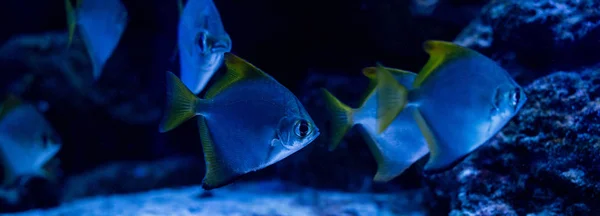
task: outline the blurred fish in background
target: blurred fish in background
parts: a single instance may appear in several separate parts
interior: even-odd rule
[[[65,0],[65,4],[67,15],[67,23],[69,34],[69,40],[67,46],[70,46],[77,31],[84,42],[92,62],[94,79],[97,80],[102,73],[105,64],[110,57],[120,41],[121,37],[127,26],[128,13],[120,0],[76,0],[76,4],[74,8],[70,0]]]
[[[180,18],[178,28],[178,46],[179,52],[181,81],[195,94],[200,93],[204,88],[212,77],[222,64],[225,52],[229,52],[232,46],[232,42],[221,21],[220,15],[212,0],[187,0],[185,4],[178,0],[178,6],[180,10]]]
[[[0,106],[0,157],[4,171],[3,180],[3,185],[8,186],[16,184],[23,185],[25,184],[15,182],[21,177],[41,177],[50,180],[56,180],[54,175],[51,171],[45,170],[45,166],[58,152],[61,148],[62,142],[59,136],[50,123],[45,118],[36,107],[31,104],[25,103],[15,95],[9,95]]]

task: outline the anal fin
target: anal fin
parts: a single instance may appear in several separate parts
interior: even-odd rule
[[[237,173],[229,167],[227,165],[223,159],[219,157],[218,149],[215,148],[215,144],[211,136],[205,117],[199,115],[198,120],[198,126],[200,133],[200,137],[202,144],[206,168],[206,173],[202,183],[202,188],[206,190],[210,190],[216,188],[224,186],[234,181],[242,175]]]

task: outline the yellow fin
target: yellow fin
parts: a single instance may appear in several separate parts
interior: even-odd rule
[[[210,133],[208,126],[204,117],[200,116],[198,119],[198,127],[200,132],[200,136],[202,144],[206,169],[205,176],[202,183],[202,189],[208,190],[220,187],[228,184],[236,179],[240,175],[233,173],[233,171],[222,164],[222,159],[218,158],[218,153]]]
[[[231,86],[235,83],[241,80],[248,79],[258,79],[265,78],[272,79],[271,77],[250,63],[243,59],[231,53],[225,53],[225,64],[227,71],[214,85],[210,87],[205,95],[206,100],[214,97],[224,90]]]
[[[377,130],[378,134],[382,133],[393,121],[396,117],[404,108],[407,103],[408,91],[404,86],[397,82],[390,72],[380,65],[378,65],[376,69],[377,75],[376,74],[377,80]]]
[[[68,32],[68,38],[67,47],[70,47],[75,33],[76,23],[77,23],[76,18],[75,10],[72,5],[70,0],[65,0],[65,6],[67,22]],[[77,1],[77,7],[79,6],[80,2],[81,1]]]
[[[166,102],[167,106],[164,112],[164,116],[160,124],[159,129],[160,132],[166,132],[175,128],[184,122],[192,118],[196,115],[197,106],[200,99],[195,96],[180,80],[176,75],[169,71],[167,74],[166,81],[167,93]]]
[[[22,101],[20,98],[13,94],[8,94],[5,100],[0,106],[0,119],[3,119],[4,116],[14,109],[24,103]]]
[[[354,124],[352,119],[353,113],[353,109],[349,107],[340,101],[333,95],[325,89],[321,88],[321,91],[325,100],[326,107],[331,115],[331,125],[330,129],[331,133],[331,138],[329,146],[329,150],[332,151],[336,149],[347,132],[352,126]]]
[[[423,48],[430,56],[428,61],[418,74],[413,85],[414,88],[418,88],[428,76],[430,76],[434,70],[443,64],[449,61],[458,58],[477,53],[469,49],[450,42],[435,40],[429,40],[424,42]]]
[[[376,73],[377,75],[376,68],[378,67],[367,67],[362,70],[364,76],[365,76],[372,80],[376,80]],[[402,75],[415,75],[415,73],[410,71],[393,68],[387,67],[382,67],[395,75],[399,74]]]
[[[430,153],[429,160],[425,166],[425,169],[427,169],[428,165],[438,163],[436,162],[440,157],[441,151],[440,153],[438,142],[425,119],[417,108],[416,108],[414,109],[413,110],[413,116],[419,128],[427,143]]]

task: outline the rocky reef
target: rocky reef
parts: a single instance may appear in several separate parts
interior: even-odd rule
[[[528,214],[543,215],[590,215],[594,212],[598,213],[600,204],[600,163],[600,75],[600,67],[594,67],[582,71],[570,72],[557,72],[537,80],[525,88],[528,96],[528,101],[516,117],[491,141],[477,150],[449,172],[427,176],[428,186],[434,189],[437,199],[447,199],[450,203],[450,215],[524,215]]]
[[[269,216],[284,215],[288,216],[321,215],[412,215],[416,216],[426,215],[426,209],[422,204],[428,197],[424,197],[420,191],[406,191],[401,194],[394,194],[348,193],[329,191],[320,191],[295,185],[293,183],[276,181],[264,181],[235,184],[229,187],[206,192],[198,186],[164,189],[135,194],[102,196],[83,199],[64,204],[60,207],[48,210],[35,210],[14,214],[23,216],[46,215],[50,216],[55,215],[71,216],[86,215],[207,215],[215,216],[226,215],[257,215]]]
[[[455,39],[456,43],[479,51],[496,60],[511,72],[517,81],[524,84],[529,83],[535,79],[557,70],[569,70],[578,69],[583,66],[591,66],[596,64],[600,58],[600,54],[596,52],[600,47],[600,41],[596,40],[600,37],[600,2],[593,0],[568,0],[564,1],[544,0],[508,0],[504,1],[491,1],[483,7],[478,17],[467,26]]]

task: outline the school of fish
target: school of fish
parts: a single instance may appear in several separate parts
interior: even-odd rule
[[[477,52],[450,42],[431,40],[423,43],[423,49],[431,57],[418,73],[386,67],[380,64],[364,68],[361,72],[370,83],[358,107],[351,108],[325,89],[321,89],[330,118],[329,139],[329,150],[334,151],[343,140],[346,133],[356,125],[377,164],[377,171],[372,179],[381,182],[391,181],[429,153],[424,171],[431,172],[443,171],[452,167],[499,132],[527,101],[524,91],[507,72],[492,60]],[[167,132],[192,119],[197,123],[206,166],[202,187],[207,190],[225,186],[247,173],[259,170],[278,162],[302,149],[319,137],[320,131],[303,105],[293,93],[268,74],[249,62],[231,52],[231,38],[225,30],[218,11],[212,0],[189,0],[185,3],[178,1],[180,16],[177,35],[180,70],[179,77],[170,71],[166,72],[166,101],[164,115],[159,125],[159,132]],[[14,95],[7,95],[0,104],[0,160],[3,166],[5,185],[14,184],[21,176],[39,176],[51,179],[53,175],[43,167],[61,150],[61,139],[39,109]],[[128,12],[120,0],[77,0],[74,7],[69,0],[65,0],[69,46],[75,36],[83,40],[92,63],[94,79],[99,79],[105,65],[117,46],[127,26]],[[217,71],[222,69],[225,73],[207,86]]]

